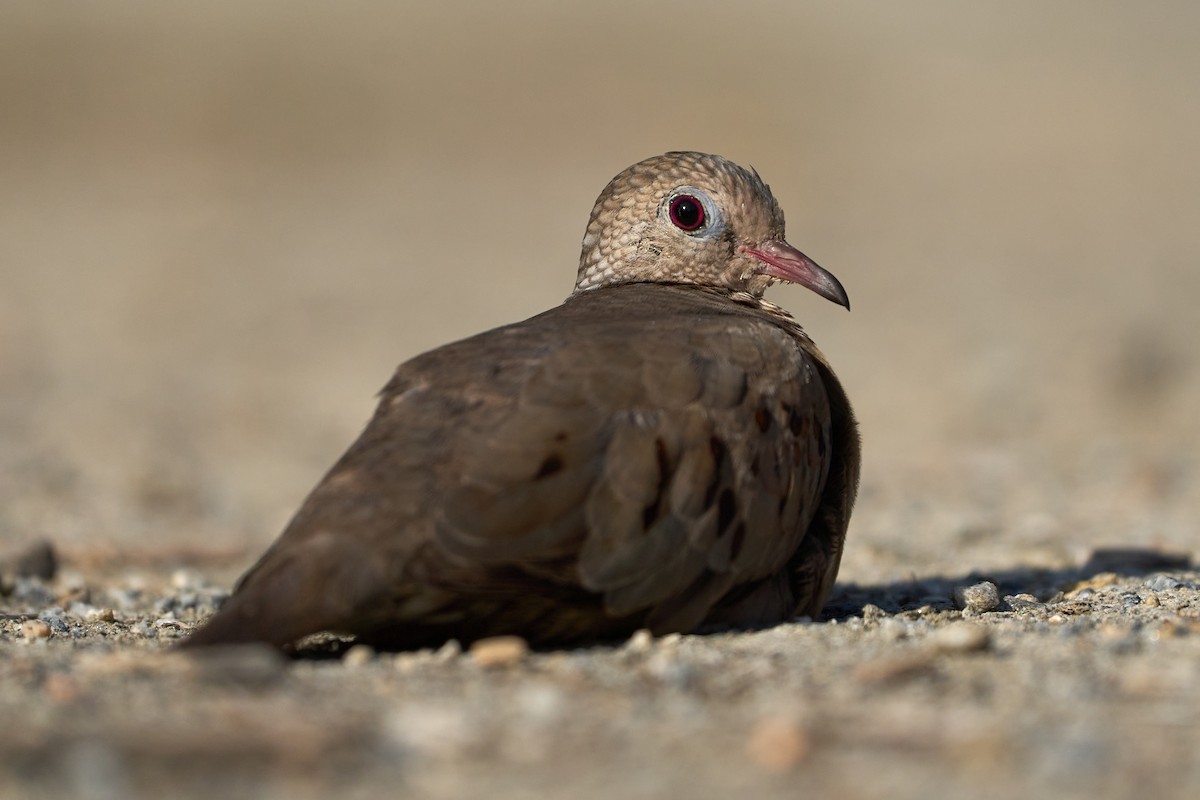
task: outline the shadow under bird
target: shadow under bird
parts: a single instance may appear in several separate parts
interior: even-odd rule
[[[363,433],[307,498],[279,538],[240,581],[224,606],[182,645],[187,648],[254,641],[285,647],[313,632],[347,633],[380,649],[410,648],[512,633],[542,645],[620,637],[644,627],[657,634],[692,631],[702,626],[761,626],[819,612],[835,580],[859,478],[860,444],[852,409],[828,362],[790,314],[761,297],[772,282],[791,281],[849,308],[839,281],[785,241],[783,211],[760,176],[715,155],[674,151],[637,163],[613,178],[596,202],[584,238],[575,289],[563,304],[540,315],[427,352],[399,366]]]

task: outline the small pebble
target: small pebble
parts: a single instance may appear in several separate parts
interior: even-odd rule
[[[772,772],[783,772],[793,767],[804,759],[810,748],[809,736],[803,727],[793,720],[777,717],[773,717],[758,721],[746,742],[746,754],[758,765]]]
[[[888,617],[887,613],[883,609],[876,605],[868,603],[863,606],[862,611],[862,620],[869,622],[876,622]]]
[[[966,587],[957,587],[954,591],[954,598],[957,605],[964,610],[973,613],[981,613],[994,610],[1000,606],[1001,599],[997,586],[988,580]]]
[[[1169,575],[1163,574],[1157,574],[1147,579],[1144,585],[1149,589],[1156,592],[1165,591],[1179,588],[1183,586],[1183,582]]]
[[[128,612],[135,609],[142,597],[142,592],[138,589],[109,589],[107,593],[111,600],[124,611]]]
[[[888,618],[881,621],[879,631],[882,636],[889,641],[898,641],[907,637],[910,631],[909,625],[896,618]]]
[[[67,607],[75,603],[89,603],[91,598],[91,589],[80,580],[73,582],[64,577],[60,577],[56,590],[56,604]]]
[[[180,590],[197,588],[203,585],[203,580],[197,572],[189,569],[176,569],[171,576],[171,583],[174,588]]]
[[[652,647],[654,639],[653,634],[647,629],[639,629],[633,633],[625,643],[625,648],[630,651],[639,652],[644,652],[648,650]]]
[[[1142,604],[1148,607],[1159,607],[1161,604],[1159,598],[1155,593],[1151,592],[1142,599]]]
[[[347,667],[354,668],[363,666],[369,663],[374,659],[376,654],[373,648],[368,645],[362,644],[357,644],[348,649],[342,658],[342,663]]]
[[[153,606],[155,613],[162,614],[170,613],[178,608],[177,599],[172,596],[168,596],[156,600]]]
[[[487,732],[462,704],[442,703],[431,701],[416,701],[395,709],[384,715],[381,723],[383,740],[403,752],[413,752],[426,756],[443,758],[465,752],[476,751],[487,737]]]
[[[692,687],[699,676],[698,670],[694,665],[681,661],[677,651],[657,650],[646,660],[645,667],[647,674],[651,675],[667,686],[682,690],[686,690]]]
[[[859,664],[853,671],[853,677],[856,682],[867,685],[892,683],[909,679],[930,671],[933,667],[933,652],[916,651],[876,659]]]
[[[529,652],[528,642],[519,636],[497,636],[478,640],[471,645],[469,653],[473,661],[480,666],[489,668],[514,664],[522,660]]]
[[[1103,639],[1112,640],[1122,640],[1128,638],[1132,632],[1129,626],[1117,622],[1109,621],[1105,621],[1098,626],[1097,631],[1098,635]]]
[[[70,602],[66,607],[66,613],[73,618],[94,619],[94,614],[97,610],[97,608],[85,602],[79,601]]]
[[[567,697],[563,690],[550,685],[526,685],[517,689],[513,701],[513,705],[525,719],[541,724],[550,724],[556,722],[563,716],[567,703]]]
[[[24,638],[32,640],[37,639],[48,639],[52,634],[51,626],[44,620],[37,619],[24,621],[21,626],[21,631]]]
[[[76,701],[81,693],[78,683],[70,677],[66,675],[56,673],[47,676],[42,685],[42,691],[49,700],[57,704],[67,704]]]
[[[1039,610],[1045,608],[1045,604],[1038,600],[1034,595],[1026,593],[1022,593],[1014,595],[1006,596],[1005,601],[1015,610]]]
[[[456,639],[449,639],[434,652],[434,659],[439,662],[449,662],[459,657],[463,651],[461,643]]]
[[[1070,596],[1079,596],[1079,594],[1087,590],[1093,590],[1107,587],[1115,585],[1120,582],[1120,578],[1117,574],[1110,572],[1103,572],[1080,581],[1075,582],[1064,587],[1064,591]]]
[[[947,626],[936,630],[928,637],[929,644],[937,651],[947,653],[979,652],[988,649],[991,643],[991,632],[983,625],[966,622]]]
[[[1055,610],[1061,614],[1076,615],[1083,615],[1087,614],[1093,610],[1092,604],[1078,600],[1066,601],[1055,604]]]
[[[1164,620],[1151,630],[1150,635],[1151,641],[1157,641],[1180,638],[1186,632],[1185,628],[1177,622],[1173,620]]]

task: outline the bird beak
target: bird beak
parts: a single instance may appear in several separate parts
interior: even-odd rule
[[[806,287],[819,295],[844,307],[849,310],[850,306],[848,297],[842,285],[834,275],[821,267],[801,252],[784,241],[778,240],[769,240],[756,247],[743,247],[742,252],[761,262],[760,273],[779,279]]]

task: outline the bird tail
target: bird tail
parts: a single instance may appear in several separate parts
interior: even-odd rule
[[[381,588],[381,578],[363,567],[372,562],[346,550],[355,550],[348,541],[334,542],[323,536],[302,544],[273,548],[242,578],[233,594],[217,613],[179,645],[186,650],[219,645],[264,643],[280,648],[314,632],[348,630]]]

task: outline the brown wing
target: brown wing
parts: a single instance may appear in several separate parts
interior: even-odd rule
[[[512,631],[537,641],[582,638],[650,626],[657,631],[694,629],[714,608],[735,622],[758,587],[770,582],[774,617],[788,616],[802,598],[793,597],[797,579],[775,577],[812,568],[793,562],[818,509],[835,446],[823,364],[806,354],[805,342],[761,314],[699,289],[645,285],[615,288],[580,296],[544,315],[427,353],[400,367],[363,435],[309,497],[286,531],[243,581],[232,599],[197,640],[262,639],[280,644],[323,628],[347,630],[373,640],[401,644]],[[761,598],[750,604],[763,617]]]

